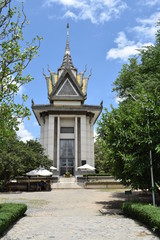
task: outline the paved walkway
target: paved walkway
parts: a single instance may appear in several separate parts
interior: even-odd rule
[[[51,192],[18,193],[1,194],[0,202],[24,202],[28,204],[27,216],[19,220],[8,232],[2,239],[5,240],[48,240],[52,239],[61,240],[104,240],[138,240],[136,239],[145,240],[158,240],[159,238],[155,236],[146,228],[136,223],[136,222],[121,215],[117,215],[115,210],[112,209],[105,216],[98,211],[106,204],[109,203],[111,209],[111,205],[117,200],[123,200],[118,198],[114,193],[97,190],[93,190],[79,189],[77,190],[54,190]]]

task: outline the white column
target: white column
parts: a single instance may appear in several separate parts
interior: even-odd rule
[[[92,123],[90,125],[90,135],[91,139],[90,137],[90,143],[91,157],[91,166],[95,167],[93,166],[95,166],[94,155],[94,127]]]
[[[45,119],[44,128],[44,140],[43,144],[44,144],[45,153],[48,154],[48,118],[46,115]]]
[[[53,160],[54,146],[54,117],[53,115],[49,115],[48,124],[48,154],[50,159]]]
[[[74,129],[75,143],[75,171],[77,171],[77,167],[78,161],[77,163],[78,159],[78,154],[77,141],[78,143],[77,138],[77,117],[75,117],[75,125]]]
[[[44,124],[42,119],[41,121],[40,134],[40,142],[43,147],[44,147]]]
[[[60,153],[60,118],[58,115],[57,128],[57,170],[60,170],[59,167],[60,158],[59,160]]]
[[[86,157],[86,116],[81,116],[81,160],[87,160]]]
[[[87,145],[86,143],[87,149],[87,160],[89,165],[92,165],[91,156],[91,138],[90,131],[91,133],[90,128],[91,125],[89,121],[89,117],[87,117],[87,125],[86,123],[87,127],[87,132],[86,130],[87,136]]]

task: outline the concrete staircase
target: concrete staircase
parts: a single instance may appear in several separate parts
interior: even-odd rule
[[[52,183],[51,188],[54,189],[79,189],[84,188],[84,184],[82,183],[77,183],[76,178],[74,177],[68,177],[70,178],[64,177],[60,177],[58,182],[56,183]]]

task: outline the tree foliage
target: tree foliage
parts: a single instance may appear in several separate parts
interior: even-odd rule
[[[15,102],[15,98],[21,86],[30,82],[32,78],[29,74],[24,77],[23,72],[35,56],[37,54],[40,42],[40,38],[38,36],[31,41],[31,43],[24,41],[23,32],[25,25],[26,27],[27,21],[26,16],[23,8],[23,4],[19,5],[18,7],[14,5],[14,1],[10,0],[0,0],[0,143],[3,143],[5,138],[10,134],[10,130],[17,128],[19,119],[23,120],[24,117],[29,115],[29,110],[24,104],[27,98],[27,95],[22,95],[22,103],[20,104]],[[35,42],[38,41],[38,44]]]
[[[0,0],[0,180],[5,183],[16,176],[25,174],[25,173],[38,167],[41,165],[47,167],[51,165],[51,162],[45,154],[42,147],[38,141],[31,140],[26,143],[18,140],[15,131],[18,130],[18,125],[25,117],[30,115],[30,111],[25,105],[25,101],[27,100],[27,96],[23,94],[21,99],[21,103],[15,100],[21,86],[29,83],[33,79],[29,74],[24,76],[24,71],[38,52],[41,38],[38,36],[32,39],[30,43],[25,41],[23,36],[24,28],[28,24],[24,10],[23,3],[19,3],[12,0]]]
[[[28,141],[25,143],[19,140],[14,132],[8,138],[8,140],[7,145],[0,145],[0,181],[2,181],[5,183],[11,179],[14,179],[16,176],[20,176],[25,175],[26,172],[30,171],[39,167],[39,166],[43,166],[47,168],[52,165],[52,163],[44,153],[44,150],[41,145],[37,140],[32,140]]]
[[[104,142],[98,142],[102,140],[99,139],[98,138],[94,144],[94,148],[95,162],[96,173],[108,173],[108,174],[110,173],[107,161],[107,157],[104,151],[103,150],[104,146],[103,145]]]
[[[118,108],[114,108],[109,112],[106,108],[98,124],[98,138],[102,147],[103,144],[103,152],[107,157],[107,161],[113,174],[118,178],[122,179],[124,184],[129,184],[136,188],[147,189],[151,189],[151,180],[150,169],[149,152],[151,149],[153,157],[153,165],[155,182],[159,185],[160,183],[159,173],[160,169],[160,92],[160,31],[158,30],[156,37],[156,41],[155,46],[150,46],[140,51],[139,56],[130,59],[128,64],[123,65],[122,69],[114,84],[114,89],[113,89],[122,100],[119,104]]]

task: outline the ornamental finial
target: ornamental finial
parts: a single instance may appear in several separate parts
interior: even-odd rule
[[[32,108],[34,105],[34,100],[32,98],[31,103],[32,101]]]
[[[70,55],[69,41],[69,23],[67,23],[67,39],[66,43],[65,54],[69,54]]]

